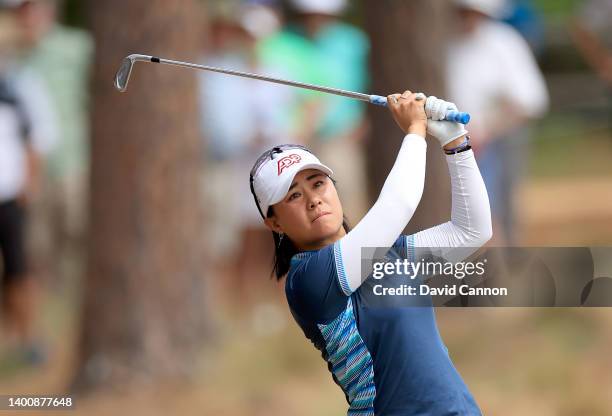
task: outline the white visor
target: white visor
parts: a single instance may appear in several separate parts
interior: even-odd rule
[[[291,0],[291,3],[298,12],[305,13],[325,14],[327,15],[338,16],[344,11],[347,5],[347,0]]]
[[[272,154],[272,158],[261,165],[254,174],[253,181],[253,189],[263,216],[267,215],[268,208],[273,205],[282,201],[285,197],[297,173],[307,169],[317,169],[328,175],[332,175],[333,171],[329,168],[321,163],[317,157],[308,151],[298,148],[289,148],[277,153]]]
[[[455,0],[454,2],[457,6],[468,9],[474,10],[486,15],[492,18],[497,19],[501,18],[508,14],[509,8],[506,0]]]

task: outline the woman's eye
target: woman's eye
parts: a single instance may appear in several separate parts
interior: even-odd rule
[[[319,180],[315,182],[314,187],[318,187],[324,184],[325,183],[321,180]]]
[[[297,192],[292,193],[289,197],[288,200],[289,201],[290,201],[298,197],[299,195],[299,193]]]

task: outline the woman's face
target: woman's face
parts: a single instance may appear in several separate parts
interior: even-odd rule
[[[319,249],[340,239],[345,233],[343,226],[343,210],[335,186],[329,177],[319,170],[313,169],[308,169],[297,173],[290,188],[284,199],[273,206],[274,215],[265,220],[267,226],[275,232],[286,234],[299,250],[314,250]]]

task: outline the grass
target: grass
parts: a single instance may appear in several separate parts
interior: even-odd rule
[[[529,165],[529,178],[556,178],[568,176],[575,177],[604,176],[612,177],[612,133],[604,121],[589,121],[583,118],[573,117],[567,114],[553,114],[536,124],[532,136],[532,144]]]

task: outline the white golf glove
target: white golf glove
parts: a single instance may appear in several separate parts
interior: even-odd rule
[[[434,96],[428,96],[425,105],[426,115],[428,119],[427,124],[427,133],[438,139],[442,147],[454,140],[468,133],[463,124],[455,122],[444,121],[447,112],[451,110],[457,111],[457,106],[453,103],[445,101]]]

